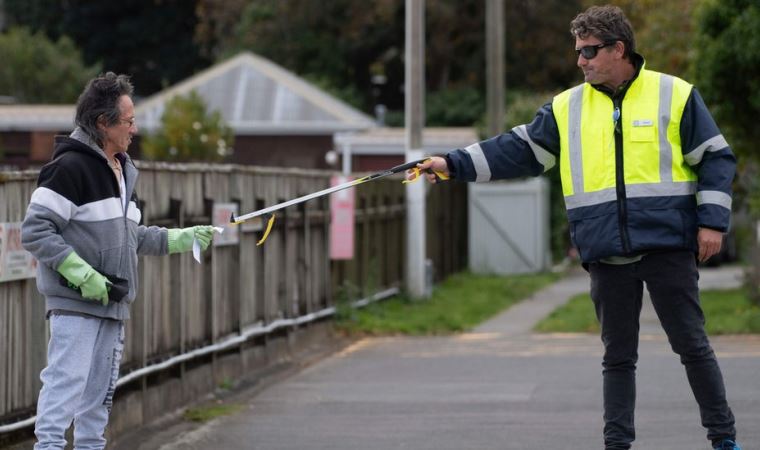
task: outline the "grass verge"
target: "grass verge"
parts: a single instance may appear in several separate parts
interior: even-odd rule
[[[583,293],[573,297],[564,305],[556,309],[534,327],[534,330],[540,332],[565,332],[588,333],[597,333],[599,330],[599,326],[589,294]]]
[[[705,327],[709,335],[732,334],[760,334],[760,306],[752,304],[742,289],[732,289],[730,290],[707,290],[700,293],[701,303],[706,319]],[[599,327],[595,316],[592,302],[588,294],[581,294],[574,297],[563,306],[557,309],[536,325],[535,330],[541,332],[599,332]]]
[[[742,289],[733,289],[729,290],[718,290],[701,292],[701,301],[706,320],[706,328],[709,335],[726,334],[755,334],[760,333],[760,306],[752,303],[746,294]]]
[[[454,275],[435,287],[432,297],[427,300],[412,300],[401,295],[381,302],[375,303],[361,309],[341,308],[336,321],[338,329],[351,334],[388,335],[388,334],[427,335],[448,334],[467,330],[493,316],[509,306],[529,296],[539,289],[558,279],[560,275],[550,273],[504,276],[484,276],[464,272]]]
[[[216,418],[233,414],[241,410],[244,406],[235,404],[213,404],[215,405],[210,405],[187,409],[184,413],[183,416],[185,420],[196,422],[205,422]]]

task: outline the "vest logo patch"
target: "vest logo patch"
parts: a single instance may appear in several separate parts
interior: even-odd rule
[[[634,120],[632,124],[635,127],[648,127],[653,126],[653,121],[648,119],[642,119],[638,120]]]

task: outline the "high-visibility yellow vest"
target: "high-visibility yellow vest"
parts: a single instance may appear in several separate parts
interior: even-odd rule
[[[568,210],[580,207],[592,206],[618,200],[616,189],[616,169],[615,126],[622,127],[623,151],[623,175],[626,197],[659,197],[692,194],[696,192],[696,174],[684,160],[681,147],[680,125],[683,111],[693,86],[681,79],[642,68],[639,75],[630,85],[617,114],[613,100],[587,83],[572,88],[556,96],[552,105],[559,131],[561,150],[559,159],[562,186]]]

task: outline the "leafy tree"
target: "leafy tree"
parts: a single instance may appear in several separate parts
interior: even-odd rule
[[[42,31],[53,40],[68,35],[81,50],[86,64],[101,63],[105,70],[129,74],[134,82],[137,95],[148,95],[185,78],[210,64],[210,60],[202,55],[195,41],[195,33],[197,25],[196,6],[199,0],[124,0],[116,2],[106,2],[83,0],[4,0],[9,23],[28,26],[34,31]]]
[[[57,0],[2,0],[0,3],[6,18],[7,23],[10,27],[19,26],[24,26],[28,27],[34,31],[44,31],[50,36],[57,38],[61,35],[57,31],[54,35],[46,32],[49,30],[58,30],[60,23],[60,19],[63,14],[64,8],[64,2]]]
[[[692,16],[697,0],[672,0],[665,2],[658,0],[645,0],[638,5],[645,9],[648,13],[646,22],[638,28],[641,30],[637,33],[637,45],[646,58],[648,68],[682,77],[687,77],[688,73],[693,46],[694,30]]]
[[[240,21],[248,0],[196,0],[196,14],[198,22],[195,31],[195,42],[199,45],[201,54],[211,60],[225,59],[228,55],[225,51],[233,47],[235,33],[231,33]]]
[[[485,108],[485,101],[483,93],[479,90],[469,86],[457,86],[428,93],[425,97],[426,126],[438,127],[453,126],[472,126],[482,121]],[[385,122],[388,126],[404,127],[404,111],[400,110],[388,112]]]
[[[233,131],[223,122],[221,115],[218,111],[208,112],[205,103],[197,92],[192,91],[186,96],[176,96],[167,102],[165,111],[161,119],[162,126],[155,134],[144,136],[142,143],[142,150],[147,159],[170,161],[220,161],[227,155],[231,153],[234,141]]]
[[[732,146],[741,156],[760,161],[760,153],[756,149],[756,143],[760,141],[760,129],[757,125],[757,118],[760,114],[760,3],[753,0],[718,1],[710,0],[704,3],[697,13],[697,32],[696,51],[693,68],[694,79],[724,132],[730,135]]]
[[[574,50],[574,40],[570,33],[570,22],[581,9],[581,2],[576,0],[564,1],[559,0],[545,1],[522,0],[509,2],[505,8],[506,62],[507,89],[540,92],[561,90],[582,81],[581,73],[576,64],[577,59]],[[485,51],[484,43],[481,50]]]
[[[647,62],[647,68],[667,73],[681,77],[685,77],[688,72],[693,45],[694,29],[692,17],[693,12],[699,0],[671,0],[664,2],[660,0],[626,0],[592,1],[586,0],[584,7],[588,7],[594,4],[614,4],[623,9],[633,26],[636,37],[637,51],[645,57]]]
[[[436,91],[426,96],[426,121],[428,126],[470,126],[477,122],[482,116],[485,109],[485,102],[484,97],[480,91],[472,87],[465,86]]]
[[[32,34],[27,28],[13,28],[4,34],[0,34],[0,55],[3,55],[3,61],[0,65],[0,95],[12,96],[18,103],[48,103],[55,104],[75,102],[87,80],[96,74],[98,70],[96,66],[88,67],[83,64],[81,55],[70,39],[63,37],[56,42],[51,41],[41,33]]]

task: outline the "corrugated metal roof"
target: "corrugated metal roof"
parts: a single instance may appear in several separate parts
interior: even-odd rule
[[[282,135],[305,134],[330,134],[341,131],[366,129],[375,125],[372,118],[331,96],[290,72],[266,59],[246,52],[201,72],[190,78],[137,104],[136,111],[138,125],[145,131],[153,131],[159,126],[166,102],[176,95],[185,95],[194,90],[203,98],[209,109],[220,111],[225,121],[234,129],[236,134],[273,134]]]
[[[64,131],[73,130],[74,126],[75,109],[75,105],[0,105],[0,131]]]
[[[335,135],[334,141],[338,150],[349,145],[351,154],[378,155],[395,155],[404,154],[406,149],[406,132],[404,128],[384,127],[353,133],[340,133]],[[463,148],[480,140],[475,129],[467,127],[430,127],[423,130],[422,145],[427,153],[440,153],[457,148]]]

